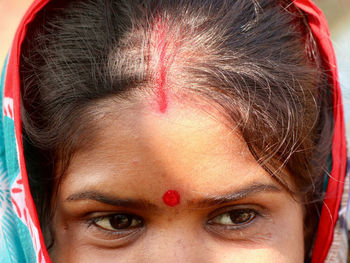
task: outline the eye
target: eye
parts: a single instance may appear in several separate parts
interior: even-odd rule
[[[143,221],[140,217],[134,215],[126,214],[114,214],[112,215],[104,216],[92,219],[92,223],[96,226],[108,231],[129,230],[133,228],[135,228],[143,226],[144,222]]]
[[[234,242],[246,242],[246,244],[251,244],[262,243],[271,238],[272,220],[272,215],[270,210],[262,205],[254,204],[239,204],[218,209],[210,214],[209,215],[205,227],[208,232],[221,239],[228,240]]]
[[[254,220],[258,214],[255,210],[251,209],[236,209],[221,214],[216,216],[207,222],[210,224],[222,225],[227,226],[234,226],[238,227],[243,226],[248,224]]]

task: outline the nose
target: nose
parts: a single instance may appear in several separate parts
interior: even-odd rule
[[[211,262],[208,258],[208,249],[206,246],[205,239],[200,237],[200,233],[196,233],[195,229],[176,228],[174,229],[164,229],[151,234],[144,240],[144,244],[142,256],[142,260],[137,262],[151,262],[156,263],[160,262],[175,263],[188,263]]]

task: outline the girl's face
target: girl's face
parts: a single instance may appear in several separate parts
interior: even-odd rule
[[[52,253],[53,262],[252,262],[304,262],[303,209],[255,160],[237,131],[228,127],[222,117],[214,111],[210,114],[200,110],[180,105],[171,105],[164,114],[154,111],[152,107],[128,105],[121,110],[114,110],[96,122],[100,129],[95,139],[85,149],[76,153],[59,188],[53,221],[55,243]]]

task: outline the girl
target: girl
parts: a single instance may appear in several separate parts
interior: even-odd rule
[[[3,107],[3,169],[1,195],[2,262],[82,262],[309,262],[345,262],[346,243],[341,242],[347,191],[343,191],[345,184],[346,155],[342,106],[334,56],[325,19],[315,5],[307,0],[276,0],[168,1],[155,0],[123,1],[43,0],[35,1],[23,20],[15,39],[3,77],[4,88]]]

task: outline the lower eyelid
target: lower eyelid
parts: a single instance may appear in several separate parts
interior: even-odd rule
[[[138,216],[126,213],[115,213],[117,214],[103,215],[98,217],[94,217],[87,220],[88,224],[90,225],[94,225],[97,227],[99,227],[100,226],[96,223],[105,220],[109,220],[114,216],[121,215],[125,215],[130,216],[132,221],[131,222],[130,226],[126,227],[125,226],[125,230],[129,228],[137,228],[138,226],[142,227],[144,224],[144,219]],[[123,231],[123,229],[121,228],[119,229],[114,229],[117,231]],[[136,221],[136,226],[135,224]],[[112,231],[114,230],[109,230]],[[101,228],[103,228],[102,226]]]
[[[255,244],[262,243],[267,240],[270,240],[272,236],[272,229],[273,225],[272,224],[271,217],[267,215],[257,214],[256,218],[250,222],[244,225],[239,226],[231,225],[210,224],[206,224],[206,230],[210,233],[221,239],[236,242],[247,242],[250,244]]]
[[[143,233],[145,229],[144,224],[142,227],[119,231],[118,229],[113,231],[104,229],[95,225],[96,224],[89,222],[85,222],[85,228],[89,231],[84,231],[88,238],[90,239],[99,246],[108,247],[113,247],[124,246],[124,245],[132,242],[138,238]]]
[[[210,219],[206,221],[205,227],[208,232],[216,235],[223,239],[236,241],[251,240],[257,240],[258,236],[265,238],[265,231],[263,231],[265,225],[268,225],[271,218],[266,211],[260,212],[252,208],[232,207],[223,209],[220,212],[216,211],[214,215]],[[145,224],[144,219],[138,216],[135,216],[134,220],[141,220],[140,226],[133,226],[130,228],[123,230],[111,230],[105,229],[95,224],[98,220],[105,219],[112,215],[101,215],[103,216],[85,219],[85,225],[88,229],[87,234],[95,240],[101,240],[98,242],[107,242],[104,246],[109,247],[116,247],[120,244],[126,244],[135,240],[145,231]],[[239,209],[249,209],[255,212],[255,216],[249,223],[238,225],[227,225],[212,223],[211,220],[216,217],[223,214],[228,213],[233,210],[237,210]],[[108,240],[111,244],[108,244]]]
[[[214,222],[213,222],[212,218],[211,220],[208,220],[208,225],[210,225],[220,227],[227,229],[235,230],[238,229],[244,229],[255,223],[255,221],[259,220],[259,217],[264,217],[258,213],[256,213],[253,219],[246,223],[238,224],[222,224]]]
[[[114,214],[110,215],[105,215],[97,217],[86,219],[84,221],[85,226],[93,233],[91,234],[101,237],[106,237],[109,239],[113,239],[122,238],[126,236],[131,235],[138,232],[144,228],[144,221],[141,217],[137,216],[133,216],[133,221],[135,220],[139,221],[139,225],[133,226],[132,224],[131,226],[124,229],[108,229],[97,224],[97,222],[104,220],[109,220],[112,216],[117,214]]]
[[[250,223],[250,222],[255,220],[258,215],[259,217],[260,213],[254,210],[250,209],[246,211],[243,212],[249,213],[249,217],[245,222],[239,223],[232,222],[232,219],[230,214],[237,211],[242,211],[240,210],[235,210],[226,212],[214,217],[210,220],[208,221],[212,224],[222,225],[229,226],[233,226],[240,227]],[[230,221],[233,223],[225,222],[220,223],[218,219],[223,218],[226,214]]]

